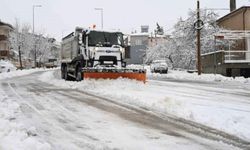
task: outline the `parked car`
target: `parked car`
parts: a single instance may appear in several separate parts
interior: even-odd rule
[[[59,63],[57,59],[48,59],[45,63],[44,61],[44,65],[43,63],[44,67],[49,68],[54,68],[59,66]]]
[[[13,71],[17,69],[16,68],[10,61],[0,60],[0,73]]]
[[[168,71],[168,65],[166,61],[167,60],[156,60],[152,62],[150,66],[150,69],[152,73],[167,73]]]

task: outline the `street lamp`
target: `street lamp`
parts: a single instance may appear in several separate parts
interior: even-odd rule
[[[95,8],[95,10],[97,10],[101,11],[101,26],[103,30],[103,8]]]
[[[34,37],[35,27],[35,23],[34,25],[35,17],[35,8],[38,7],[42,7],[42,5],[33,5],[33,35]],[[34,53],[35,57],[34,55],[35,59],[34,57],[35,61],[34,59],[35,66],[36,68],[36,42],[35,44],[35,55]]]

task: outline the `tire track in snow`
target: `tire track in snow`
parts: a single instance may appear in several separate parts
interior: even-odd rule
[[[29,102],[25,101],[22,96],[18,93],[17,92],[14,88],[15,86],[13,87],[14,84],[12,83],[7,83],[8,86],[11,91],[16,95],[18,99],[22,101],[22,103],[26,105],[32,109],[33,111],[39,115],[39,119],[40,118],[53,127],[53,129],[55,129],[59,130],[66,135],[67,138],[68,136],[68,139],[74,139],[73,143],[76,143],[76,146],[81,146],[78,148],[85,148],[92,149],[96,149],[96,148],[95,144],[87,143],[81,139],[76,137],[72,136],[71,132],[68,131],[63,128],[59,126],[61,125],[57,125],[50,120],[44,117],[42,117],[46,115],[46,114],[39,110]],[[90,137],[86,136],[89,140],[95,141],[97,140]],[[52,147],[53,145],[54,144],[49,141],[46,142],[50,143]],[[102,146],[106,148],[106,149],[110,149],[108,147],[104,146]],[[100,144],[99,142],[98,144]],[[99,149],[98,147],[97,149]],[[83,146],[85,147],[82,147]]]

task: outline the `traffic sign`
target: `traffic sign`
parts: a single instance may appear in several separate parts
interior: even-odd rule
[[[200,30],[204,27],[204,22],[202,20],[198,19],[194,24],[195,29]]]

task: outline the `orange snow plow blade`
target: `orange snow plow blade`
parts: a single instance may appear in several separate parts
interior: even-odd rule
[[[90,69],[92,70],[85,70],[83,74],[83,78],[86,79],[86,78],[99,79],[116,79],[122,77],[120,78],[125,78],[132,79],[144,82],[145,84],[146,80],[146,71],[144,70],[131,70],[127,69],[113,70],[96,70]]]

